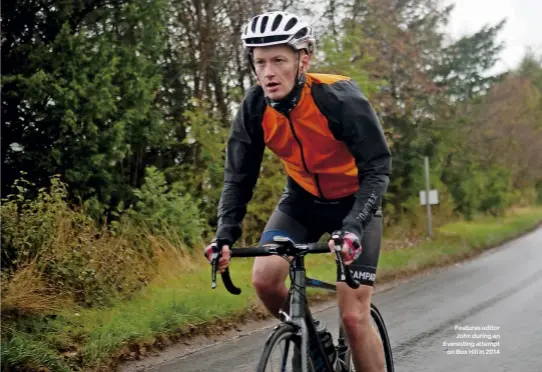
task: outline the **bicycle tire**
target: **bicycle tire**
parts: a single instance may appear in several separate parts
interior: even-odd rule
[[[391,346],[383,318],[380,313],[378,309],[372,303],[371,306],[370,313],[379,335],[383,345],[386,367],[386,372],[394,372],[393,358]],[[337,365],[337,370],[340,372],[344,371],[355,372],[354,367],[351,362],[351,350],[349,346],[348,349],[344,354],[343,360]]]
[[[386,327],[382,316],[379,311],[375,305],[371,303],[371,316],[377,326],[380,337],[383,345],[386,367],[386,372],[394,372],[394,368],[392,351],[390,342]]]
[[[281,324],[277,326],[269,337],[264,346],[256,372],[294,371],[297,372],[301,371],[300,367],[294,368],[292,366],[293,361],[287,358],[290,353],[293,359],[295,353],[300,354],[300,337],[295,327],[289,324]],[[279,343],[284,340],[288,340],[287,348],[289,348],[288,352],[283,351],[280,362],[280,366],[279,369],[273,369],[269,368],[270,358],[275,348],[279,346]],[[308,360],[308,364],[310,367],[310,360]],[[282,367],[287,367],[284,369],[280,368]],[[287,360],[284,360],[285,356]]]

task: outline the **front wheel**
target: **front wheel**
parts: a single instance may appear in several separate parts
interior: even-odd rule
[[[380,338],[384,350],[384,354],[386,367],[386,372],[394,372],[394,367],[393,362],[392,351],[390,342],[383,318],[380,313],[378,309],[371,303],[371,313],[372,323]]]
[[[257,368],[257,372],[297,372],[301,371],[300,354],[300,337],[294,327],[288,324],[280,324],[273,332],[268,339],[265,345]]]

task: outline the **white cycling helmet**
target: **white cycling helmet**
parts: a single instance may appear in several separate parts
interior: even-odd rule
[[[284,44],[290,45],[296,50],[306,49],[309,54],[313,54],[315,47],[315,39],[312,28],[297,16],[293,14],[281,11],[274,11],[258,15],[252,18],[244,28],[241,39],[244,47],[250,49],[256,47],[260,47]]]

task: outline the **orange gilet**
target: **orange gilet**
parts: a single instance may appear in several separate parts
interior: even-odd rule
[[[309,73],[299,101],[296,106],[287,117],[269,106],[265,110],[262,122],[265,144],[273,152],[280,157],[289,176],[310,193],[320,198],[333,199],[344,197],[355,193],[359,189],[358,172],[354,158],[344,142],[336,140],[329,127],[328,118],[321,112],[312,92],[316,85],[323,84],[328,85],[343,80],[350,80],[342,76],[317,74]],[[336,113],[338,118],[341,113]]]

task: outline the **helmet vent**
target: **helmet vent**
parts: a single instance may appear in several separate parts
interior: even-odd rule
[[[272,31],[276,31],[276,30],[280,24],[282,20],[283,16],[280,14],[274,19],[272,26]]]
[[[269,17],[268,16],[264,16],[262,19],[262,21],[260,27],[260,32],[263,33],[264,33],[268,22]]]
[[[255,17],[252,22],[251,27],[251,29],[253,33],[256,32],[257,20],[258,22],[259,17]]]
[[[306,27],[298,31],[294,37],[296,39],[301,38],[307,35],[308,31],[308,30]]]
[[[298,21],[296,18],[291,18],[288,22],[285,27],[285,31],[288,31],[296,25]]]

